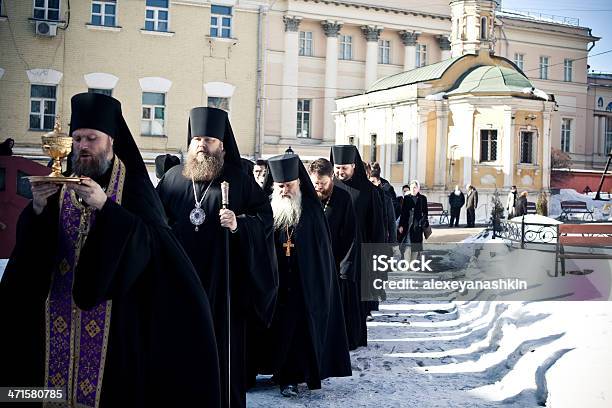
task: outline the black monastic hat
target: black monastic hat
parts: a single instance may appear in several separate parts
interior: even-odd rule
[[[291,153],[272,157],[268,160],[268,164],[273,181],[279,183],[293,181],[299,178],[299,156]]]
[[[193,136],[200,136],[213,137],[223,141],[225,137],[225,127],[228,116],[226,111],[217,108],[201,107],[196,107],[190,110],[189,116],[188,143],[190,143]]]
[[[114,138],[118,136],[120,132],[120,122],[123,120],[120,101],[106,95],[95,93],[81,93],[74,95],[71,99],[71,110],[70,133],[78,129],[86,128],[100,131]]]
[[[155,159],[156,171],[156,175],[158,179],[162,177],[169,169],[181,163],[178,157],[171,154],[165,154],[163,155],[158,155]]]
[[[355,164],[356,151],[356,147],[352,145],[336,145],[332,147],[332,156],[334,164],[340,165],[351,164]]]

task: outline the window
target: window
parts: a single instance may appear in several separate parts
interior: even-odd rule
[[[514,55],[514,61],[515,65],[522,70],[524,70],[524,54],[516,53]]]
[[[92,2],[91,17],[91,24],[99,26],[107,26],[111,27],[116,25],[116,0],[96,0]]]
[[[396,162],[402,162],[403,160],[404,140],[403,133],[401,132],[397,132],[399,133],[396,133]]]
[[[569,82],[573,81],[572,80],[573,62],[573,60],[571,59],[564,59],[564,81]]]
[[[602,97],[599,97],[597,104],[598,109],[599,108],[603,108],[604,104],[604,101]]]
[[[6,168],[0,168],[0,192],[2,192],[6,190]]]
[[[225,97],[208,97],[208,107],[216,108],[224,110],[229,113],[229,107],[230,99]]]
[[[487,20],[486,16],[481,18],[480,35],[480,39],[485,40],[487,39],[487,33],[488,29]]]
[[[606,111],[611,112],[612,112],[612,102],[611,102],[607,105],[606,110]]]
[[[165,110],[165,94],[161,93],[143,92],[142,97],[142,108],[141,131],[141,135],[156,136],[164,136]]]
[[[108,89],[92,88],[88,88],[88,92],[91,93],[96,93],[106,95],[108,96],[112,96],[112,89]]]
[[[34,12],[33,16],[35,19],[48,20],[59,20],[60,0],[34,0]]]
[[[145,30],[154,31],[168,31],[168,0],[146,0]]]
[[[388,40],[379,40],[379,44],[378,61],[379,64],[390,64],[390,41]]]
[[[29,181],[25,178],[32,175],[18,169],[17,174],[16,187],[16,191],[17,195],[27,199],[31,199],[33,198],[31,190],[31,185]]]
[[[313,32],[308,32],[300,31],[299,36],[299,56],[313,56]]]
[[[539,66],[540,73],[540,79],[544,79],[544,80],[548,79],[549,58],[549,57],[540,56],[540,68]]]
[[[377,136],[376,134],[372,134],[371,137],[371,141],[370,158],[370,162],[374,162],[377,161]]]
[[[427,65],[427,46],[424,44],[417,44],[416,47],[416,67],[421,67]]]
[[[533,132],[526,131],[522,131],[520,137],[520,153],[521,163],[526,163],[530,164],[533,163],[533,154],[532,156],[533,148]]]
[[[564,152],[570,152],[571,146],[571,131],[572,119],[564,118],[563,117],[561,125],[561,150]]]
[[[497,130],[486,130],[484,129],[480,131],[481,137],[481,141],[480,162],[491,162],[497,160]]]
[[[352,58],[352,36],[346,35],[340,35],[339,38],[339,59],[346,60],[351,60]]]
[[[211,5],[211,14],[210,35],[211,37],[230,38],[231,34],[232,7],[227,6]]]
[[[307,99],[298,99],[297,114],[297,137],[306,138],[311,138],[310,130],[311,126],[310,122],[311,112],[311,100]]]
[[[605,149],[604,153],[611,153],[612,151],[612,122],[611,117],[606,117],[605,120]]]
[[[32,130],[52,130],[54,126],[56,110],[56,86],[38,85],[31,85],[30,108],[30,115],[29,128]]]

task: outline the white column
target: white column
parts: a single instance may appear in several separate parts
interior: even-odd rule
[[[508,189],[513,185],[515,157],[514,153],[515,149],[515,145],[514,140],[515,140],[513,120],[512,117],[513,113],[511,108],[504,109],[503,130],[503,149],[504,183],[504,189]]]
[[[323,29],[327,38],[326,43],[325,83],[324,116],[324,131],[323,140],[326,142],[333,142],[335,138],[334,135],[334,126],[332,114],[336,107],[335,101],[337,94],[337,77],[338,55],[338,41],[337,36],[343,24],[335,21],[322,21]]]
[[[298,30],[301,17],[285,16],[283,18],[285,25],[285,48],[283,68],[282,89],[281,120],[281,138],[286,139],[296,139],[297,115],[298,79],[298,57],[299,47]]]
[[[377,77],[378,51],[378,41],[383,28],[375,26],[363,26],[362,31],[367,41],[366,56],[366,65],[365,70],[364,89],[367,89],[376,81]]]
[[[599,124],[600,134],[599,140],[602,142],[598,151],[599,154],[603,154],[605,156],[611,152],[605,152],[606,146],[606,116],[600,116],[600,120]]]
[[[548,190],[550,187],[551,159],[551,146],[550,123],[551,116],[550,112],[544,111],[543,114],[543,143],[542,176],[542,186],[543,190]]]
[[[396,144],[396,136],[394,130],[395,129],[394,122],[394,115],[393,108],[389,107],[385,109],[385,129],[384,144],[385,148],[384,163],[384,167],[382,167],[383,164],[381,163],[381,167],[384,171],[384,177],[389,179],[391,176],[391,164],[394,160],[393,155],[395,150],[394,147]]]
[[[419,33],[416,32],[400,31],[399,34],[404,45],[404,71],[408,71],[412,70],[416,68],[416,44],[418,37]]]
[[[464,110],[466,124],[465,129],[469,137],[466,137],[461,145],[463,160],[463,175],[464,185],[471,184],[472,182],[473,153],[474,139],[475,135],[474,128],[474,116],[475,108],[471,106]],[[452,118],[456,118],[454,114]],[[478,139],[477,143],[479,143]]]
[[[599,144],[598,142],[599,136],[598,137],[599,131],[599,116],[593,116],[593,155],[597,155],[598,154]]]
[[[447,36],[441,36],[439,38],[438,36],[438,41],[441,52],[441,61],[443,61],[451,58],[451,43]]]
[[[436,110],[436,137],[435,160],[434,187],[444,188],[446,182],[447,160],[447,136],[448,110],[443,106],[438,106]]]
[[[406,184],[410,179],[410,133],[411,127],[406,127],[403,132],[404,144],[404,155],[402,156],[403,160],[402,184]]]
[[[414,150],[418,150],[418,156],[416,160],[416,177],[422,186],[426,186],[427,157],[427,150],[428,146],[427,139],[428,138],[427,131],[428,128],[427,123],[428,115],[429,111],[425,110],[426,111],[420,111],[417,116],[419,121],[418,124],[418,147]]]
[[[407,134],[409,135],[410,154],[409,159],[409,175],[407,183],[412,180],[417,178],[417,174],[418,146],[418,137],[420,129],[418,110],[417,112],[416,106],[412,111],[412,123]]]

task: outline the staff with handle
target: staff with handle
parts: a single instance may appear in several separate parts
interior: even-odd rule
[[[229,232],[227,227],[224,231],[225,253],[225,276],[227,284],[226,303],[227,301],[227,351],[228,361],[227,380],[228,406],[231,406],[231,330],[231,317],[230,286],[229,261]],[[221,183],[222,203],[222,210],[229,210],[229,184],[226,180]]]

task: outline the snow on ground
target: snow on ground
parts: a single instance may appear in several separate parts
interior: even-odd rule
[[[456,302],[436,304],[406,302],[397,304],[385,303],[368,326],[369,346],[352,352],[353,377],[326,379],[321,390],[311,391],[300,385],[301,395],[291,400],[280,396],[278,387],[264,384],[247,393],[248,407],[476,407],[535,407],[539,406],[570,407],[608,407],[612,405],[611,374],[612,352],[609,345],[612,340],[612,302]],[[423,310],[438,311],[423,319]]]
[[[2,278],[3,274],[5,268],[7,263],[8,263],[8,259],[0,259],[0,279]]]
[[[561,189],[559,194],[551,195],[549,206],[549,216],[556,218],[561,214],[561,201],[581,201],[586,202],[587,208],[594,211],[593,216],[594,220],[605,220],[612,219],[610,216],[612,211],[612,201],[606,201],[594,200],[595,193],[585,194],[579,193],[572,189]],[[571,216],[571,219],[583,220],[583,215],[578,214]]]
[[[464,407],[584,407],[595,408],[612,406],[612,347],[612,301],[456,301],[430,300],[410,301],[403,299],[384,302],[368,324],[368,347],[351,352],[352,377],[325,379],[320,390],[309,391],[305,385],[300,385],[300,396],[290,399],[282,397],[277,386],[271,385],[268,378],[260,378],[257,386],[246,395],[248,407]],[[492,232],[484,230],[477,235],[463,241],[476,244],[495,243],[495,254],[488,250],[469,258],[466,273],[474,263],[495,262],[505,275],[503,264],[515,265],[514,270],[529,273],[530,266],[541,271],[542,265],[521,265],[532,261],[503,245],[503,240],[492,240]],[[537,300],[550,295],[549,291],[539,292],[545,286],[528,290]],[[574,291],[578,277],[567,275],[565,283]],[[475,248],[481,245],[459,245],[457,249]]]

